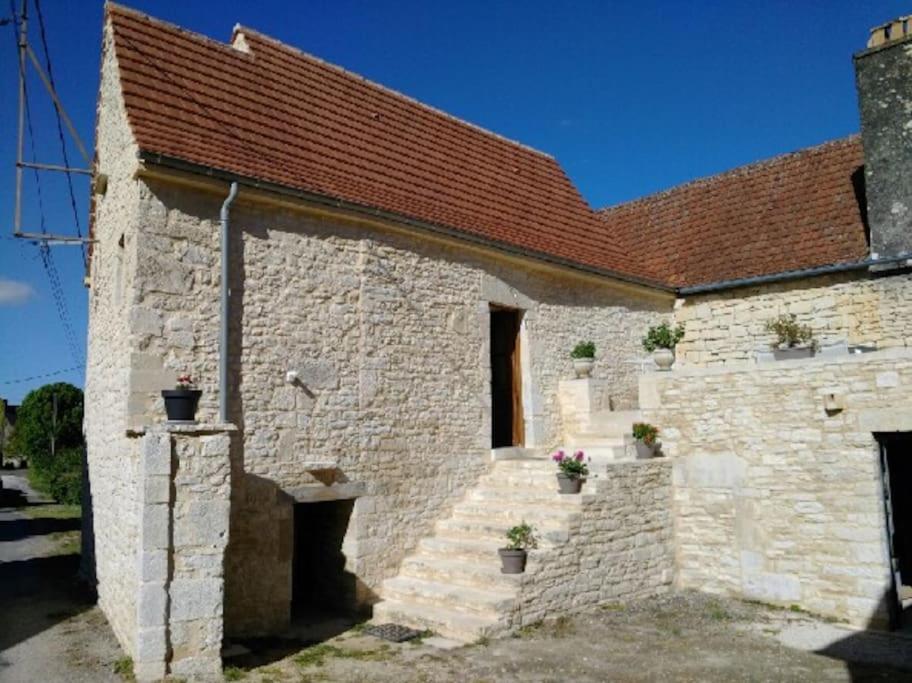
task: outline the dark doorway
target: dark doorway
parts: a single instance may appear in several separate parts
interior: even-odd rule
[[[329,616],[353,615],[356,611],[356,592],[355,575],[345,571],[345,557],[342,551],[342,546],[354,505],[354,499],[294,504],[294,539],[292,601],[292,620],[319,620]]]
[[[521,396],[521,374],[519,336],[522,311],[492,306],[490,313],[490,337],[492,400],[492,448],[523,446],[524,440],[524,431]]]
[[[879,434],[878,439],[880,444],[882,469],[884,481],[884,494],[887,531],[891,554],[893,581],[893,594],[889,600],[891,627],[896,628],[912,626],[912,498],[907,494],[912,488],[912,432]]]

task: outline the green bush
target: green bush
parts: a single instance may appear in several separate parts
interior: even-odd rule
[[[807,325],[800,325],[795,314],[787,314],[767,321],[765,325],[767,331],[776,336],[775,346],[779,348],[789,348],[805,344],[816,348],[813,330]]]
[[[634,438],[650,446],[655,443],[657,437],[659,432],[658,428],[648,423],[636,422],[633,426],[632,433]]]
[[[590,341],[585,342],[579,342],[573,349],[570,354],[572,359],[594,359],[596,348],[594,342]]]
[[[34,486],[62,503],[75,504],[80,503],[81,491],[83,441],[82,430],[83,408],[83,395],[81,389],[66,383],[57,383],[44,386],[31,392],[26,396],[18,412],[16,431],[14,435],[13,446],[28,459],[29,467],[29,478]],[[55,419],[54,410],[55,396],[57,406]]]
[[[506,536],[509,542],[506,547],[511,550],[532,549],[537,548],[537,540],[534,527],[523,521],[520,525],[514,526],[507,531]]]
[[[684,337],[685,332],[682,324],[672,329],[666,322],[660,325],[651,327],[642,341],[642,345],[646,351],[651,353],[657,349],[673,349],[680,340]]]

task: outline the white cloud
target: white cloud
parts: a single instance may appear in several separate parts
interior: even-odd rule
[[[0,306],[14,306],[23,304],[35,294],[34,290],[29,284],[0,278]]]

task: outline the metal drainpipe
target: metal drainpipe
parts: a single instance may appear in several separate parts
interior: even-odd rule
[[[228,194],[221,207],[220,213],[221,267],[221,295],[220,318],[219,351],[219,421],[223,424],[228,423],[228,321],[230,292],[229,283],[229,222],[230,208],[238,193],[238,182],[232,182]]]

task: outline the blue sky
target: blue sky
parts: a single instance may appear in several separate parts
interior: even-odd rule
[[[909,12],[908,0],[695,1],[581,2],[469,0],[451,3],[404,0],[308,0],[304,3],[275,0],[134,0],[126,4],[218,39],[227,40],[235,23],[240,22],[493,131],[555,155],[593,207],[614,204],[725,169],[856,132],[859,128],[851,55],[864,46],[869,27]],[[12,239],[15,126],[16,53],[11,27],[0,27],[0,258],[0,396],[18,402],[27,391],[49,381],[82,382],[82,370],[21,382],[13,381],[69,368],[82,362],[85,348],[87,293],[82,284],[83,269],[78,248],[56,247],[53,252],[78,346],[75,360],[66,341],[47,275],[35,247]],[[94,0],[41,0],[59,93],[87,144],[92,145],[103,4]],[[30,84],[37,155],[42,162],[61,161],[53,112],[34,77]],[[63,178],[41,177],[47,230],[74,234],[76,230]],[[34,179],[26,183],[25,228],[40,226]],[[88,186],[83,179],[76,184],[77,216],[86,229]],[[31,38],[39,50],[37,26]],[[71,144],[71,162],[79,159]],[[2,4],[0,18],[10,11]]]

